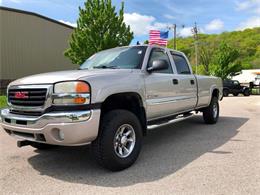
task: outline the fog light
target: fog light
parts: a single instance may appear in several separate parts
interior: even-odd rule
[[[59,131],[59,138],[62,140],[64,140],[64,134],[60,129]]]

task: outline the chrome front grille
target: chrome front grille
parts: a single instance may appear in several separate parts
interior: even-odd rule
[[[30,111],[16,110],[12,109],[11,111],[10,109],[10,113],[20,115],[35,116],[41,116],[43,112],[44,111]]]
[[[40,115],[48,108],[52,105],[52,97],[51,99],[53,89],[53,85],[21,85],[19,86],[10,86],[8,89],[8,104],[10,108],[10,111],[14,113],[12,114],[25,115]]]
[[[8,91],[8,101],[13,105],[18,106],[29,107],[33,107],[44,106],[46,100],[47,94],[47,88],[27,88],[19,89],[15,88],[15,89],[10,88]]]

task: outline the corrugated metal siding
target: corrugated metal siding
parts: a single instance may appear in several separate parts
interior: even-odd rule
[[[0,17],[1,27],[0,25],[1,53],[0,65],[1,73],[1,79],[15,79],[34,74],[53,71],[73,69],[78,68],[69,61],[63,54],[64,50],[68,47],[68,40],[73,29],[67,27],[44,19],[36,16],[7,10],[0,10]]]

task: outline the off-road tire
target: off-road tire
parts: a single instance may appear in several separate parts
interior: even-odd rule
[[[224,97],[228,97],[229,93],[229,90],[225,89],[223,91],[223,95]]]
[[[245,89],[243,93],[244,96],[250,96],[250,90],[249,89]]]
[[[238,93],[233,93],[233,96],[238,96],[240,94]]]
[[[213,124],[217,123],[219,116],[219,107],[218,98],[216,97],[212,97],[211,103],[210,104],[203,112],[203,118],[205,123],[208,124]],[[217,107],[217,113],[215,113],[216,111],[215,112],[214,108],[216,109]]]
[[[138,157],[141,150],[142,144],[142,137],[143,139],[142,128],[140,122],[136,115],[129,111],[125,110],[121,110],[117,109],[119,110],[114,110],[110,111],[102,116],[100,125],[99,134],[96,140],[92,144],[92,150],[96,160],[101,166],[112,171],[120,171],[129,167],[136,161]],[[136,138],[135,139],[135,144],[133,149],[129,156],[122,158],[117,155],[114,148],[114,139],[117,131],[120,126],[125,125],[123,124],[128,124],[132,126],[134,130]]]

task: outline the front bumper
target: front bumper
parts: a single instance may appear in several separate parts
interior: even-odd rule
[[[53,112],[44,114],[40,116],[27,116],[14,114],[10,113],[10,109],[1,110],[0,117],[0,124],[5,131],[10,135],[18,139],[22,140],[26,140],[43,143],[56,145],[71,146],[84,145],[89,143],[96,139],[98,132],[99,127],[100,111],[99,109],[83,111],[59,112]]]

